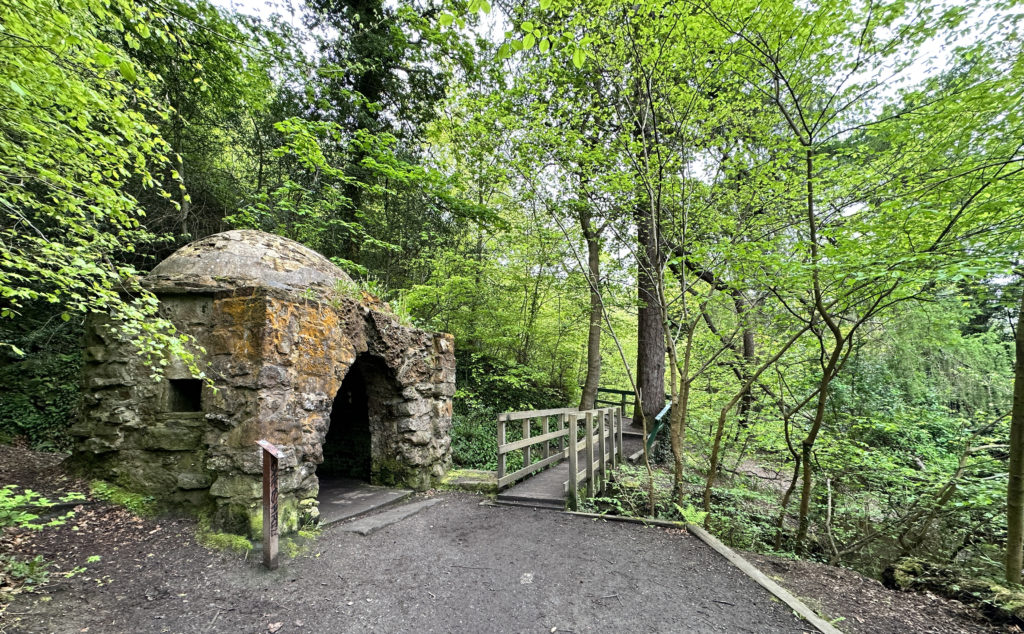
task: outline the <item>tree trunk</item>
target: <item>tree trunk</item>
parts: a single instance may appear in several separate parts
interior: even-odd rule
[[[1011,583],[1020,583],[1022,567],[1024,560],[1024,291],[1022,293],[1015,336],[1015,354],[1013,402],[1010,426],[1009,477],[1007,492],[1007,515],[1006,580]]]
[[[643,418],[651,423],[664,405],[665,383],[665,349],[664,328],[658,290],[658,284],[662,261],[657,235],[656,221],[652,208],[646,200],[636,204],[636,219],[638,242],[638,273],[637,280],[639,307],[638,313],[637,402],[633,416],[633,426],[641,426]]]
[[[602,304],[599,284],[600,280],[600,246],[597,233],[594,229],[588,211],[580,211],[580,223],[586,240],[588,252],[588,282],[590,289],[590,304],[589,327],[587,347],[587,371],[582,393],[579,410],[595,409],[601,371],[601,338]]]

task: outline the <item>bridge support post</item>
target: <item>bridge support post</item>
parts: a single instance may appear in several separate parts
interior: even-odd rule
[[[600,491],[603,495],[607,488],[607,445],[606,436],[608,432],[609,424],[608,426],[610,409],[605,408],[600,410],[598,414],[599,424],[599,431],[598,448],[600,455],[600,464],[599,468],[600,480]]]
[[[577,415],[571,413],[567,415],[568,429],[568,453],[570,472],[568,483],[568,500],[569,508],[574,511],[578,511],[578,483],[577,479],[578,469],[578,424]]]
[[[621,464],[625,459],[623,447],[623,424],[624,412],[620,411],[617,415],[617,433],[618,437],[619,461]]]
[[[622,450],[618,447],[617,420],[618,420],[616,411],[614,408],[609,411],[609,430],[611,445],[611,455],[610,457],[612,468],[616,468],[619,464],[618,457]]]
[[[499,449],[506,443],[506,422],[507,418],[506,414],[499,414],[497,420],[497,441]],[[497,478],[499,483],[506,474],[506,455],[499,450],[497,458]]]
[[[586,494],[588,499],[594,497],[595,493],[594,488],[594,481],[595,477],[594,468],[594,444],[593,440],[594,424],[594,412],[588,411],[585,416],[585,449],[586,461],[585,465],[586,479]]]

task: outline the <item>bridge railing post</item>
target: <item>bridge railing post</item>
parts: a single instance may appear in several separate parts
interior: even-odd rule
[[[506,414],[499,414],[497,420],[497,442],[499,448],[506,443]],[[497,478],[499,482],[506,474],[506,454],[499,452],[497,459]]]
[[[586,477],[586,490],[587,498],[591,498],[595,496],[594,487],[594,446],[593,437],[594,411],[588,411],[585,415],[585,449],[586,461],[585,465]]]
[[[625,459],[623,440],[623,424],[624,414],[620,411],[617,416],[617,429],[618,439],[619,461],[621,464]]]
[[[617,447],[618,438],[616,425],[617,419],[615,410],[614,408],[609,410],[608,414],[609,424],[609,432],[611,444],[610,460],[613,469],[618,466],[618,458],[619,450]]]
[[[598,449],[600,454],[600,464],[599,468],[600,480],[600,492],[604,494],[607,484],[607,451],[606,436],[608,428],[607,421],[608,408],[599,409],[597,416],[599,423]]]
[[[563,413],[558,415],[557,420],[557,428],[559,432],[566,428],[567,415]],[[558,439],[558,444],[559,452],[565,454],[566,445],[564,436]]]
[[[522,439],[525,440],[531,438],[531,429],[532,419],[526,417],[522,422]],[[531,463],[531,450],[529,444],[522,449],[523,457],[523,468],[528,467]]]
[[[546,436],[550,431],[550,416],[542,416],[542,434]],[[546,440],[544,443],[542,452],[543,458],[547,459],[550,455],[551,445],[551,440]]]
[[[578,483],[577,479],[578,469],[578,419],[577,414],[567,414],[568,430],[568,453],[570,472],[568,483],[568,498],[569,508],[574,511],[578,510]]]

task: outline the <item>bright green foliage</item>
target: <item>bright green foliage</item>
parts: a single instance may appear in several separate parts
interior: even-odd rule
[[[155,365],[187,344],[152,317],[156,304],[134,284],[134,274],[175,246],[232,225],[258,228],[294,238],[324,253],[360,279],[340,292],[381,297],[418,326],[455,334],[458,361],[452,444],[456,465],[494,468],[495,416],[501,411],[572,405],[585,375],[591,309],[588,246],[598,245],[602,386],[630,389],[636,376],[639,278],[649,279],[665,339],[673,407],[668,437],[659,443],[673,471],[626,469],[600,510],[703,522],[734,546],[798,551],[879,574],[903,561],[922,572],[954,568],[984,578],[1007,530],[1003,519],[1011,340],[1024,242],[1020,195],[1024,181],[1024,88],[1019,3],[839,2],[549,1],[509,7],[504,42],[470,39],[481,0],[463,4],[311,0],[301,17],[315,32],[218,11],[201,0],[176,0],[153,10],[119,0],[0,2],[0,105],[5,115],[0,142],[0,317],[5,347],[32,355],[21,364],[1,366],[0,432],[56,447],[74,395],[73,337],[83,313],[112,311],[123,334],[137,337]],[[648,217],[656,237],[646,248],[637,229]],[[921,57],[942,48],[937,65]]]
[[[216,532],[200,529],[196,535],[196,541],[202,546],[210,550],[225,551],[229,551],[238,554],[247,554],[253,550],[253,546],[252,542],[242,536],[230,533]]]
[[[132,192],[140,188],[164,192],[175,182],[156,178],[156,168],[174,161],[154,122],[166,113],[152,91],[159,78],[153,72],[140,72],[127,53],[149,37],[172,40],[177,37],[162,26],[162,14],[140,9],[131,3],[90,0],[59,4],[48,0],[0,3],[0,52],[0,105],[5,121],[0,139],[0,278],[0,319],[17,319],[27,302],[51,303],[53,314],[66,321],[75,313],[111,312],[122,335],[138,340],[141,351],[155,362],[168,352],[188,357],[184,338],[176,336],[168,322],[155,318],[156,300],[137,287],[134,269],[123,262],[148,235],[141,224],[144,214]],[[5,348],[21,353],[11,342],[0,342]]]
[[[18,493],[18,485],[7,485],[0,489],[0,528],[12,527],[36,530],[63,525],[75,515],[72,511],[59,516],[44,518],[42,513],[58,504],[27,488]],[[59,502],[64,503],[85,500],[84,495],[77,493],[70,493],[61,497]]]
[[[153,516],[157,510],[156,500],[152,496],[148,496],[132,493],[116,485],[103,481],[97,480],[90,483],[90,492],[93,497],[121,506],[135,514],[144,517]]]

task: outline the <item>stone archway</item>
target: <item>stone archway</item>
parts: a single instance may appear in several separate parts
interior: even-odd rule
[[[383,359],[363,352],[355,360],[348,370],[332,403],[327,431],[322,445],[323,461],[317,468],[317,476],[322,481],[326,478],[348,478],[370,482],[376,465],[378,472],[386,444],[384,440],[392,435],[387,427],[390,417],[388,407],[402,397]]]
[[[257,439],[273,443],[280,449],[280,501],[282,533],[295,530],[304,518],[317,516],[318,469],[328,429],[334,428],[328,446],[346,425],[338,425],[344,412],[333,404],[346,377],[353,372],[340,400],[366,403],[353,437],[359,438],[359,477],[366,478],[366,429],[369,436],[369,481],[423,490],[436,484],[450,464],[450,430],[455,374],[452,336],[407,327],[383,302],[367,296],[351,297],[344,292],[353,284],[346,274],[324,257],[292,241],[255,231],[228,231],[187,245],[155,267],[142,283],[160,298],[160,314],[196,340],[196,362],[205,369],[210,385],[193,377],[183,363],[173,362],[165,369],[165,381],[155,382],[130,342],[113,334],[99,316],[87,323],[82,416],[71,432],[76,440],[72,461],[83,471],[160,500],[165,507],[183,507],[210,514],[215,528],[257,536],[260,527],[262,464]]]

